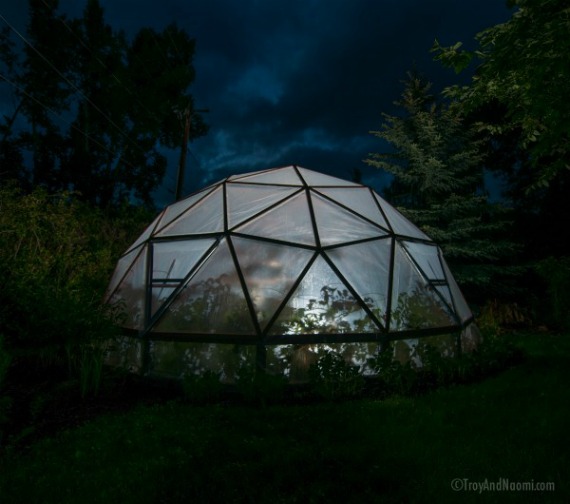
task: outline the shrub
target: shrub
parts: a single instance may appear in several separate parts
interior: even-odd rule
[[[528,314],[526,309],[522,307],[516,302],[502,302],[496,299],[487,302],[477,317],[477,325],[482,332],[487,332],[496,333],[501,331],[505,328],[511,328],[515,327],[528,326],[532,323],[531,318]]]
[[[273,403],[281,400],[284,394],[287,382],[285,377],[281,375],[273,375],[252,366],[244,366],[239,369],[235,383],[235,386],[242,399],[248,403],[260,405],[264,407],[269,403]]]
[[[7,423],[9,419],[9,415],[12,402],[11,398],[3,394],[3,382],[8,370],[11,358],[7,351],[5,349],[3,343],[3,335],[0,333],[0,448],[2,447],[3,435],[3,425]]]
[[[132,224],[132,217],[124,218],[119,215],[113,218],[103,212],[77,200],[72,193],[49,194],[41,188],[23,196],[16,187],[3,187],[0,191],[0,275],[4,286],[0,292],[0,323],[3,327],[6,345],[16,359],[33,359],[35,365],[28,367],[42,369],[65,366],[69,372],[80,379],[83,393],[97,390],[102,360],[102,342],[114,335],[114,322],[119,314],[102,305],[102,297],[118,256],[127,245],[133,234],[128,231]]]
[[[570,329],[570,311],[567,309],[570,304],[570,257],[555,258],[551,257],[541,261],[536,265],[535,269],[542,280],[546,283],[547,291],[547,303],[543,303],[543,311],[546,322],[565,330]]]
[[[189,374],[185,376],[182,381],[182,388],[185,399],[193,403],[205,403],[218,401],[222,396],[225,387],[221,380],[221,373],[216,373],[210,370],[206,370],[203,374]]]
[[[309,377],[310,383],[316,393],[326,399],[331,400],[356,397],[362,392],[364,384],[364,379],[360,373],[359,368],[347,362],[340,353],[333,352],[328,352],[323,355],[313,364],[309,367]]]
[[[411,359],[403,364],[398,360],[394,360],[394,349],[392,343],[388,343],[370,363],[376,375],[376,379],[383,395],[399,394],[400,395],[408,395],[412,393],[416,386],[417,378],[417,374],[412,365]]]

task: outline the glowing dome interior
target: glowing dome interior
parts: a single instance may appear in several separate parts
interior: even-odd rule
[[[120,304],[124,310],[124,329],[142,341],[154,342],[151,348],[159,348],[162,342],[172,342],[187,349],[193,344],[211,349],[211,343],[251,345],[259,347],[357,342],[376,343],[425,335],[457,333],[471,323],[473,317],[437,245],[417,227],[368,187],[296,166],[288,166],[253,173],[231,176],[165,208],[119,260],[107,292],[107,302]]]

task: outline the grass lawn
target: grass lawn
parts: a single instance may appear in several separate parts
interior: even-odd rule
[[[5,454],[0,461],[0,503],[95,503],[288,502],[428,503],[463,502],[570,502],[570,445],[567,431],[570,420],[570,335],[520,334],[517,343],[529,353],[523,363],[477,383],[436,390],[422,396],[303,405],[273,405],[266,408],[230,405],[193,406],[175,400],[159,405],[139,406],[129,412],[101,415],[87,424],[39,441],[26,450]],[[500,490],[496,491],[452,490],[452,480],[468,486],[505,479],[511,484],[554,482],[555,491]]]

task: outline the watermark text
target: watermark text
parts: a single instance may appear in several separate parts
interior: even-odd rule
[[[548,482],[531,480],[525,481],[513,481],[507,478],[501,478],[493,480],[485,479],[481,481],[473,481],[467,478],[454,478],[451,482],[451,489],[457,492],[472,492],[481,494],[484,492],[550,492],[555,491],[555,482]]]

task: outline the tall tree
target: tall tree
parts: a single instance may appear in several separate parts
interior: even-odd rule
[[[87,200],[101,206],[113,205],[127,198],[151,204],[153,190],[159,185],[165,173],[166,159],[164,148],[178,148],[185,133],[177,114],[183,108],[191,118],[189,140],[205,134],[208,128],[196,110],[189,89],[195,78],[193,63],[196,42],[173,24],[160,32],[147,28],[141,29],[131,41],[105,22],[103,10],[98,0],[88,0],[81,19],[69,19],[57,13],[57,1],[29,0],[30,12],[26,51],[22,67],[18,70],[16,93],[23,102],[22,112],[26,118],[29,129],[19,136],[33,156],[32,182],[56,189],[75,189]],[[8,61],[8,50],[0,54],[4,62]]]
[[[479,125],[496,137],[516,132],[520,146],[526,153],[535,170],[529,188],[545,186],[556,177],[570,169],[570,95],[568,84],[570,77],[570,7],[566,0],[509,0],[508,5],[516,8],[510,20],[484,30],[477,35],[478,47],[475,51],[463,51],[461,41],[449,47],[443,47],[436,41],[433,50],[436,54],[436,59],[460,72],[473,62],[478,64],[469,86],[453,86],[447,89],[447,94],[461,101],[465,112],[476,112],[494,105],[498,113],[492,121],[488,116]]]
[[[514,250],[514,245],[497,235],[505,227],[504,208],[490,204],[484,192],[483,171],[483,157],[475,131],[464,123],[457,107],[439,100],[430,93],[431,84],[416,75],[410,74],[401,98],[396,104],[401,111],[400,115],[383,114],[382,129],[370,133],[390,143],[391,152],[370,154],[365,161],[368,165],[384,170],[395,177],[386,192],[386,197],[398,206],[401,211],[441,246],[458,282],[474,295],[488,294],[498,273],[505,270],[499,264],[501,259]]]
[[[17,93],[22,101],[22,111],[29,125],[29,129],[20,134],[22,145],[32,153],[32,165],[30,169],[30,182],[34,185],[44,185],[51,189],[58,188],[61,183],[59,159],[62,153],[65,133],[61,128],[61,121],[57,121],[54,112],[63,114],[70,110],[72,92],[67,81],[70,75],[70,67],[73,57],[72,45],[67,35],[60,27],[60,21],[66,22],[64,17],[57,14],[58,1],[29,0],[29,20],[27,37],[24,37],[24,58],[21,71],[16,79],[19,85]]]
[[[77,110],[67,141],[67,156],[62,160],[66,177],[72,187],[83,195],[87,200],[105,206],[112,202],[115,196],[119,196],[122,189],[120,177],[113,176],[121,169],[123,158],[123,142],[131,139],[126,120],[126,107],[124,91],[120,80],[124,74],[122,57],[126,47],[126,42],[122,33],[115,33],[104,21],[103,10],[97,1],[88,0],[82,18],[60,28],[66,28],[75,41],[76,55],[71,85],[76,90]]]
[[[14,124],[21,110],[23,104],[21,99],[16,98],[13,109],[4,114],[0,119],[0,181],[14,179],[23,181],[22,173],[23,169],[23,158],[20,144],[14,132]],[[15,85],[16,75],[15,67],[17,62],[17,57],[13,41],[9,38],[10,27],[4,26],[0,32],[0,76],[2,80],[0,83],[4,85],[3,89]]]

